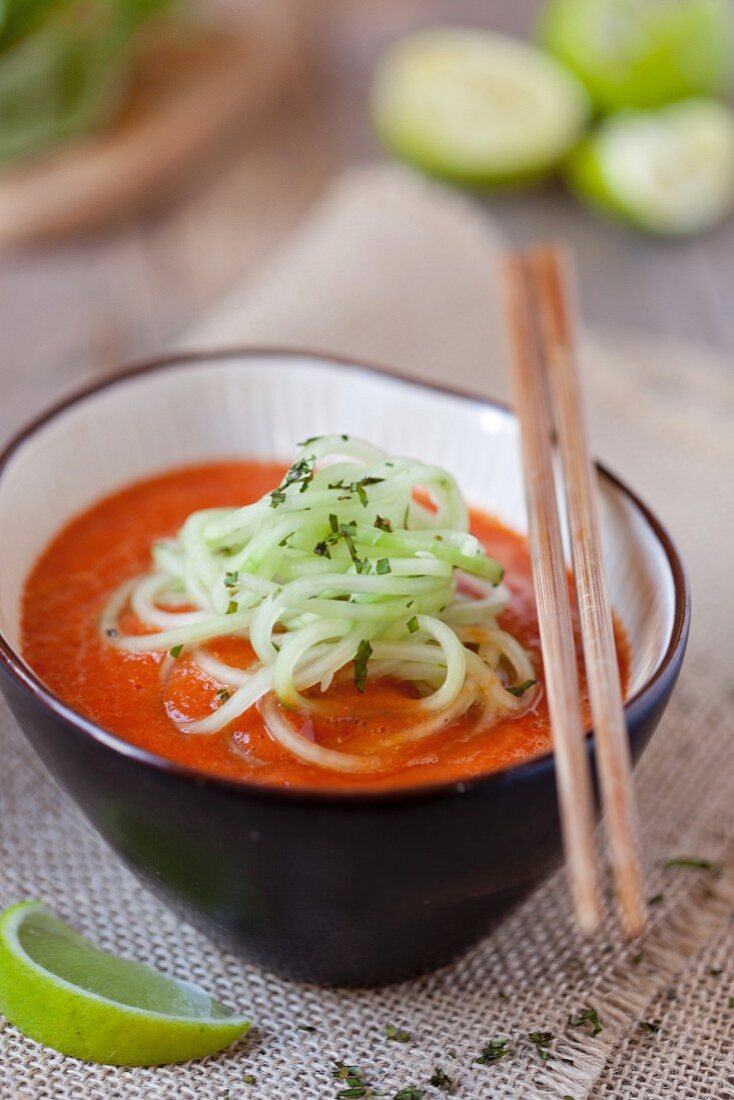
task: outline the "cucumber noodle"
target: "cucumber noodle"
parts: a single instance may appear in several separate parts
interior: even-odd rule
[[[534,681],[531,661],[516,639],[498,627],[496,619],[509,597],[501,582],[503,569],[468,531],[468,512],[454,479],[445,470],[405,458],[392,458],[365,441],[337,435],[306,440],[280,486],[253,504],[238,508],[207,509],[190,515],[176,537],[155,543],[151,572],[123,584],[112,595],[101,617],[100,630],[109,644],[127,652],[167,654],[160,667],[165,679],[183,652],[201,676],[219,687],[206,718],[179,723],[183,733],[213,735],[257,704],[270,735],[297,758],[327,769],[364,774],[390,766],[391,749],[435,734],[474,708],[478,728],[526,709]],[[368,681],[387,677],[413,686],[415,697],[400,703],[401,733],[385,736],[370,755],[325,748],[296,729],[286,714],[293,710],[305,717],[330,714],[329,686],[351,677],[362,693]],[[226,665],[205,648],[207,642],[227,634],[248,639],[256,657],[247,669]],[[129,607],[147,633],[122,634],[118,616]],[[358,713],[370,714],[369,690]]]

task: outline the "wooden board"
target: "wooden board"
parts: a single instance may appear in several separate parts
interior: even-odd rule
[[[0,171],[0,247],[56,238],[105,226],[155,203],[242,121],[255,114],[282,83],[297,53],[293,24],[266,15],[221,26],[181,29],[148,45],[141,57],[128,101],[116,120],[104,130],[34,160]]]

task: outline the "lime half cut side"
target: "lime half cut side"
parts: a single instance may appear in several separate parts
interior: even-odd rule
[[[250,1022],[243,1016],[232,1014],[196,984],[171,978],[145,965],[106,954],[55,917],[44,904],[30,900],[11,907],[0,916],[0,1010],[23,1034],[61,1053],[92,1062],[116,1065],[155,1065],[196,1059],[224,1048],[247,1031]]]
[[[569,162],[568,179],[573,189],[592,206],[653,233],[675,236],[690,234],[710,228],[724,218],[734,206],[734,116],[729,108],[717,101],[697,99],[680,102],[655,111],[619,113],[606,119],[596,132],[583,142]]]
[[[489,32],[441,28],[420,32],[394,44],[381,59],[375,74],[372,103],[375,126],[384,144],[392,153],[431,174],[472,185],[503,185],[534,179],[552,170],[576,142],[588,117],[588,99],[579,81],[552,58],[528,44]]]

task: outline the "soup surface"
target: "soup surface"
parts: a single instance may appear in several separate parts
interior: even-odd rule
[[[183,658],[163,685],[160,674],[161,654],[125,653],[106,644],[97,628],[101,611],[115,585],[148,569],[153,540],[174,534],[191,512],[202,508],[240,505],[254,501],[278,484],[284,472],[281,465],[234,461],[181,469],[134,484],[106,498],[70,522],[45,550],[28,577],[23,600],[22,629],[24,657],[51,690],[83,715],[137,746],[206,773],[272,785],[332,789],[381,789],[414,786],[482,775],[550,751],[552,741],[546,702],[527,541],[483,513],[472,511],[471,528],[490,554],[504,564],[511,598],[498,623],[515,636],[531,655],[541,687],[530,708],[518,716],[504,718],[488,729],[477,729],[468,716],[425,740],[402,745],[389,770],[370,775],[351,775],[315,767],[290,755],[270,737],[256,708],[252,708],[220,733],[208,735],[183,734],[172,719],[205,716],[212,708],[212,685],[194,674]],[[388,715],[405,696],[401,685],[377,680],[358,696],[353,684],[341,683],[330,689],[341,704],[336,717],[304,720],[301,730],[325,746],[353,752],[368,752],[373,738],[389,734],[399,719]],[[210,642],[210,651],[225,661],[247,666],[253,654],[245,640],[232,637]],[[623,632],[617,623],[617,646],[624,684],[627,678],[628,658]],[[589,722],[589,704],[582,673],[582,699],[585,721]],[[136,631],[133,612],[125,612],[123,628]]]

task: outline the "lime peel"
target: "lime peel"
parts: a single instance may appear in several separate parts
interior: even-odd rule
[[[0,1012],[26,1036],[65,1054],[91,1062],[114,1065],[155,1065],[185,1061],[215,1053],[246,1033],[250,1025],[246,1017],[230,1013],[196,984],[175,979],[137,962],[119,958],[102,951],[64,924],[40,901],[24,901],[9,908],[0,915]]]

